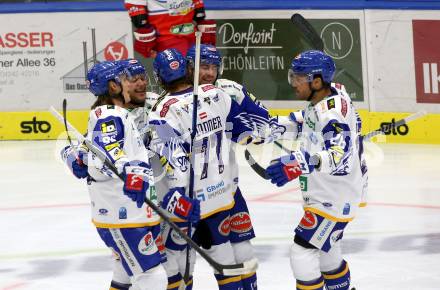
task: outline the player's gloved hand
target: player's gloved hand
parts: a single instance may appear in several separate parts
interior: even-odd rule
[[[151,168],[147,163],[140,161],[135,161],[127,162],[124,166],[122,176],[123,174],[124,181],[123,192],[132,200],[136,202],[138,208],[141,208],[144,202],[146,197],[146,193],[149,187],[149,179]]]
[[[75,151],[71,146],[67,146],[62,149],[60,153],[62,159],[67,165],[75,177],[80,179],[88,177],[88,166],[86,165],[87,151],[83,148],[81,146],[76,148],[78,156],[76,156]]]
[[[302,171],[299,163],[296,158],[294,154],[283,156],[281,158],[275,159],[271,161],[271,165],[266,169],[266,173],[270,178],[272,183],[280,187],[284,185],[288,182],[296,178],[302,174]]]
[[[142,5],[138,5],[127,3],[124,4],[126,10],[127,10],[130,17],[133,25],[137,28],[144,27],[147,23],[147,13],[146,6]]]
[[[198,31],[202,32],[201,41],[202,44],[209,44],[215,46],[216,44],[216,24],[215,20],[202,20],[198,21],[197,26]]]
[[[293,122],[297,123],[302,124],[304,120],[304,110],[298,110],[300,111],[291,112],[289,115],[289,119]]]
[[[161,204],[162,208],[182,219],[190,221],[192,223],[197,223],[200,219],[200,201],[196,199],[192,199],[184,195],[185,191],[181,186],[176,188],[171,188],[167,194],[165,195]]]
[[[148,24],[143,27],[137,28],[134,32],[134,50],[141,54],[142,55],[147,58],[152,57],[152,53],[156,44],[156,31],[153,26],[152,26]]]
[[[205,19],[206,15],[204,7],[199,7],[194,10],[194,13],[193,20],[197,22],[201,21]]]

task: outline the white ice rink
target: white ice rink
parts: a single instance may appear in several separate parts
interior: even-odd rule
[[[23,142],[3,141],[0,146],[0,290],[45,290],[74,289],[89,290],[108,289],[111,276],[111,260],[110,253],[99,238],[90,220],[88,193],[85,184],[71,176],[58,159],[59,145],[54,141]],[[357,219],[349,225],[344,236],[343,247],[351,269],[353,283],[359,290],[396,289],[440,289],[440,146],[422,145],[381,144],[367,146],[370,179],[369,206],[359,212]],[[292,239],[292,233],[301,216],[300,196],[297,183],[292,183],[288,187],[278,188],[261,179],[244,164],[241,168],[240,185],[248,202],[257,236],[254,242],[260,265],[258,272],[259,290],[291,290],[295,288],[289,265],[288,252]],[[196,265],[194,290],[212,290],[217,289],[211,270],[200,257]]]

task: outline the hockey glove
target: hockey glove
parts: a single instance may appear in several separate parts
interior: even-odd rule
[[[284,185],[288,182],[296,178],[302,174],[300,166],[296,159],[294,154],[288,155],[271,161],[271,164],[266,170],[267,175],[270,177],[272,183],[280,187]]]
[[[134,31],[134,50],[142,55],[147,58],[152,57],[152,51],[153,51],[156,44],[156,31],[153,26],[152,26],[148,24],[146,26],[139,28]]]
[[[216,44],[216,24],[215,20],[200,20],[202,21],[198,21],[197,28],[201,33],[202,31],[201,43],[204,44],[209,44],[215,46]]]
[[[147,13],[146,6],[140,5],[135,5],[126,3],[125,5],[125,9],[127,10],[130,17],[133,25],[137,28],[144,27],[147,23]]]
[[[196,199],[189,198],[184,195],[185,191],[183,187],[177,187],[169,190],[169,192],[165,195],[161,204],[162,208],[182,219],[190,221],[192,223],[197,223],[200,219],[200,201]]]
[[[124,183],[123,190],[124,194],[128,196],[131,200],[136,202],[138,208],[141,208],[144,202],[146,197],[146,193],[149,187],[149,179],[151,168],[147,163],[140,161],[132,161],[126,163],[123,168],[123,173]]]
[[[199,7],[194,10],[194,15],[193,20],[197,22],[203,21],[205,19],[206,15],[204,7]]]
[[[86,165],[87,151],[83,148],[81,146],[76,148],[78,156],[77,157],[74,150],[71,146],[67,146],[60,151],[62,160],[66,163],[73,175],[79,179],[86,178],[88,175],[88,166]]]

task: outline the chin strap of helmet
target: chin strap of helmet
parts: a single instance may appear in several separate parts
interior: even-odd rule
[[[325,86],[324,85],[321,85],[321,88],[317,90],[313,89],[312,86],[311,82],[309,82],[309,87],[311,92],[307,99],[307,101],[309,101],[310,102],[315,94],[317,92],[321,91],[325,89]],[[321,83],[323,84],[323,82],[322,77],[318,76],[320,79],[321,77]]]

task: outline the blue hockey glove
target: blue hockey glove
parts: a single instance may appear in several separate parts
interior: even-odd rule
[[[124,182],[123,190],[124,194],[128,196],[131,200],[136,202],[138,208],[141,208],[144,203],[146,197],[146,193],[149,187],[149,177],[151,174],[151,167],[147,163],[140,161],[132,161],[126,163],[123,168],[123,172]]]
[[[190,221],[192,223],[196,223],[201,219],[200,212],[200,201],[196,199],[192,199],[184,195],[185,191],[183,187],[171,188],[168,193],[165,195],[161,204],[162,208],[182,219]]]
[[[86,164],[87,151],[81,147],[76,148],[78,156],[76,156],[74,149],[70,146],[66,146],[60,152],[62,160],[66,163],[73,175],[79,179],[86,178],[88,175],[88,167]]]
[[[288,182],[296,178],[302,174],[300,166],[294,154],[291,154],[271,161],[271,164],[266,170],[267,175],[271,178],[271,182],[279,187],[283,186]]]
[[[313,172],[315,168],[319,168],[320,164],[320,160],[319,156],[315,155],[311,156],[308,152],[304,151],[292,151],[292,155],[287,155],[277,159],[272,160],[271,164],[266,170],[267,175],[271,178],[271,182],[276,185],[280,187],[292,180],[303,174],[309,174]]]

